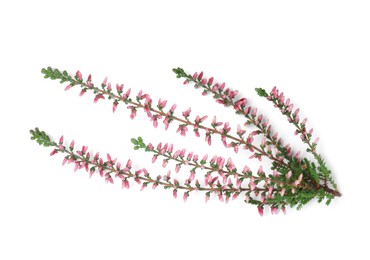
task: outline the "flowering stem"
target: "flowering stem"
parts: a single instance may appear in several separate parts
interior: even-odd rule
[[[90,89],[95,93],[97,98],[100,95],[104,96],[105,94],[110,99],[114,99],[116,104],[119,100],[123,102],[127,105],[131,105],[137,108],[147,109],[152,112],[160,116],[166,117],[168,115],[163,111],[155,109],[150,106],[149,109],[139,102],[135,102],[127,96],[118,95],[114,94],[111,90],[107,90],[96,87],[90,82],[86,83],[81,80],[74,79],[70,76],[67,77],[62,74],[58,75],[56,72],[55,79],[61,79],[61,82],[69,82],[71,86],[79,85],[84,88],[83,93]],[[194,123],[187,119],[183,119],[175,116],[172,114],[170,117],[171,120],[175,120],[183,124],[201,129],[208,131],[213,134],[217,134],[225,137],[237,142],[237,143],[245,145],[254,151],[258,152],[259,154],[267,157],[274,161],[287,167],[290,166],[282,160],[275,157],[256,146],[252,144],[248,143],[242,139],[228,134],[225,134],[218,130],[214,128],[210,128],[199,124]],[[47,73],[51,71],[55,73],[57,70],[52,71],[49,67],[48,70],[42,69],[44,74],[48,75]],[[250,119],[253,120],[253,118]]]
[[[266,137],[270,144],[272,144],[288,162],[292,160],[292,156],[289,156],[289,151],[281,145],[281,139],[275,138],[271,135],[271,127],[268,127],[268,122],[266,121],[263,122],[263,116],[261,115],[257,118],[256,113],[257,109],[251,107],[245,108],[246,102],[247,102],[245,98],[239,99],[238,101],[234,100],[234,96],[239,92],[228,89],[224,90],[224,82],[220,87],[218,83],[215,83],[212,88],[213,78],[212,78],[211,82],[206,80],[202,77],[203,73],[197,74],[197,73],[192,76],[188,74],[181,68],[172,69],[176,74],[178,78],[184,78],[186,79],[184,83],[188,83],[193,82],[196,88],[200,87],[204,89],[203,94],[205,94],[209,92],[213,94],[213,98],[219,103],[225,106],[230,106],[234,108],[236,114],[243,115],[247,120],[247,124],[256,126],[259,131]],[[282,163],[286,166],[288,166],[282,159],[270,158],[277,162]],[[232,93],[231,98],[230,93]]]
[[[130,98],[131,89],[123,92],[124,85],[116,85],[116,92],[112,91],[111,84],[105,78],[100,87],[93,84],[90,75],[84,81],[80,70],[73,77],[65,71],[49,68],[41,70],[45,78],[58,79],[61,83],[68,82],[67,90],[75,86],[81,86],[80,96],[84,95],[88,90],[95,94],[94,103],[102,99],[113,100],[113,112],[115,112],[119,103],[123,102],[131,112],[130,118],[135,118],[137,109],[142,109],[148,116],[153,123],[154,128],[158,126],[158,120],[163,118],[166,131],[170,123],[175,122],[179,124],[177,131],[185,137],[189,126],[194,128],[195,136],[200,137],[199,129],[203,129],[205,133],[205,140],[211,146],[211,136],[216,135],[220,136],[225,147],[233,147],[237,154],[240,145],[254,154],[249,158],[270,158],[272,165],[271,169],[272,173],[266,174],[261,165],[255,176],[246,165],[241,172],[235,166],[230,157],[227,161],[219,156],[214,156],[209,162],[207,154],[201,160],[191,152],[186,155],[184,149],[173,152],[173,145],[159,143],[156,149],[150,144],[145,144],[141,138],[131,139],[135,150],[143,149],[154,154],[152,162],[156,161],[158,157],[163,156],[162,166],[166,167],[169,161],[176,163],[176,174],[183,165],[192,167],[189,178],[180,183],[177,179],[170,180],[171,170],[165,175],[158,175],[155,179],[143,168],[135,171],[131,170],[131,159],[127,162],[126,167],[121,168],[121,163],[117,162],[108,155],[106,161],[97,154],[91,157],[85,145],[81,150],[75,151],[73,141],[67,149],[61,136],[58,144],[51,140],[48,135],[38,129],[31,130],[32,139],[37,141],[40,145],[53,147],[52,155],[59,153],[65,154],[63,163],[75,163],[75,170],[85,168],[92,176],[97,170],[106,182],[113,183],[112,173],[117,178],[121,179],[123,188],[130,188],[129,178],[142,185],[142,189],[151,184],[153,189],[160,185],[167,189],[173,189],[173,196],[177,197],[177,190],[184,190],[184,200],[186,201],[190,192],[197,190],[206,192],[206,201],[212,193],[218,195],[219,199],[227,202],[232,195],[233,199],[244,193],[246,202],[258,206],[258,212],[262,215],[264,206],[270,206],[273,215],[279,207],[284,211],[286,205],[300,209],[304,205],[316,197],[319,202],[325,200],[328,205],[334,197],[340,194],[323,159],[316,151],[317,140],[311,141],[312,131],[307,132],[305,126],[306,118],[302,123],[298,116],[299,109],[292,113],[290,101],[285,102],[282,94],[278,96],[274,89],[269,96],[264,89],[256,89],[259,95],[266,97],[288,117],[289,122],[293,123],[297,129],[296,134],[300,134],[303,142],[308,145],[307,151],[313,154],[318,164],[301,157],[299,150],[294,156],[290,144],[283,146],[282,140],[278,137],[278,133],[272,134],[269,120],[265,119],[262,114],[257,115],[257,108],[248,107],[246,98],[235,99],[238,92],[225,87],[225,84],[213,84],[213,77],[207,80],[203,77],[203,73],[191,75],[179,68],[173,70],[179,78],[185,78],[185,83],[194,83],[196,88],[203,87],[203,94],[212,93],[216,102],[226,106],[232,106],[237,114],[243,115],[247,120],[244,125],[253,125],[258,129],[249,133],[247,138],[243,137],[247,132],[238,125],[235,136],[230,132],[231,128],[228,123],[217,122],[215,116],[209,127],[203,123],[208,116],[198,116],[193,120],[189,119],[191,108],[181,113],[183,117],[173,115],[177,105],[175,103],[168,112],[163,111],[168,101],[159,99],[157,108],[153,107],[152,100],[148,94],[143,94],[141,90],[136,96],[136,101]],[[206,171],[202,184],[197,178],[197,171]],[[256,145],[253,137],[263,134],[260,145]],[[221,176],[222,180],[217,179]]]

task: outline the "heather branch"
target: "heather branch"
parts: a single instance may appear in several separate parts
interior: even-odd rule
[[[279,91],[275,86],[269,94],[263,89],[256,89],[256,91],[268,100],[272,102],[276,108],[278,108],[281,112],[281,113],[287,117],[289,123],[291,123],[296,127],[295,135],[299,135],[303,143],[305,143],[308,147],[307,152],[311,153],[319,164],[319,167],[317,167],[321,174],[323,182],[323,187],[327,192],[331,193],[336,196],[341,196],[340,192],[332,189],[328,187],[328,180],[332,185],[336,190],[337,186],[331,176],[331,171],[327,167],[325,162],[321,155],[317,153],[316,149],[319,139],[320,138],[316,138],[313,142],[312,137],[313,129],[307,130],[306,126],[307,118],[300,120],[299,114],[300,110],[299,108],[296,108],[293,113],[294,106],[291,102],[289,98],[287,99],[285,98],[284,93],[279,93]]]
[[[225,83],[220,84],[218,83],[214,83],[214,78],[212,77],[207,80],[203,76],[203,72],[199,73],[200,74],[196,73],[192,76],[188,74],[181,68],[173,69],[178,78],[185,78],[184,84],[193,83],[195,88],[203,87],[203,95],[206,95],[208,92],[213,94],[213,98],[215,99],[217,103],[224,105],[225,107],[229,106],[233,108],[236,114],[243,115],[247,120],[246,124],[250,125],[254,125],[258,129],[259,133],[262,133],[267,139],[267,144],[272,144],[280,153],[276,155],[282,163],[284,157],[289,163],[292,159],[292,155],[289,146],[283,148],[281,139],[278,139],[276,134],[273,136],[271,133],[271,125],[268,124],[268,120],[264,120],[262,115],[257,116],[257,109],[250,106],[246,107],[247,102],[247,98],[241,98],[237,100],[236,98],[238,91],[227,88],[225,90]]]
[[[244,138],[246,132],[238,124],[237,137],[229,133],[231,129],[228,123],[217,122],[216,117],[213,118],[211,126],[207,126],[203,123],[208,116],[198,116],[193,120],[189,119],[191,108],[181,113],[183,118],[174,115],[176,105],[166,112],[165,108],[168,101],[159,99],[157,108],[153,108],[153,102],[148,94],[138,93],[135,100],[130,98],[131,89],[123,91],[124,86],[117,84],[115,93],[106,77],[100,86],[95,86],[91,79],[90,74],[85,82],[79,70],[72,78],[66,71],[61,72],[57,69],[48,68],[41,70],[45,78],[58,79],[61,83],[68,82],[67,90],[75,86],[81,86],[80,96],[84,95],[88,90],[95,94],[94,103],[102,99],[113,100],[113,112],[115,112],[119,103],[124,102],[131,111],[130,118],[134,118],[138,109],[144,110],[152,122],[154,127],[158,127],[158,121],[164,118],[163,122],[167,131],[170,123],[175,122],[179,123],[177,132],[185,136],[189,127],[193,127],[195,135],[199,137],[199,129],[205,130],[205,140],[210,144],[213,135],[219,135],[225,147],[233,147],[237,153],[240,145],[254,154],[250,157],[260,159],[264,156],[272,160],[272,173],[267,176],[261,165],[255,177],[247,166],[241,172],[237,170],[231,159],[226,160],[219,156],[215,156],[208,162],[208,155],[199,161],[199,157],[191,152],[187,154],[185,149],[173,151],[173,145],[159,143],[155,149],[152,144],[145,144],[141,138],[131,139],[135,150],[143,149],[154,154],[152,161],[156,161],[158,157],[163,157],[163,168],[170,160],[176,164],[176,173],[185,165],[191,167],[190,176],[182,183],[175,179],[171,180],[171,170],[165,175],[158,175],[155,179],[143,168],[136,171],[131,170],[131,159],[123,169],[119,162],[108,154],[106,160],[100,157],[98,153],[92,157],[84,145],[81,150],[74,151],[74,141],[66,148],[62,136],[58,143],[52,141],[48,135],[38,129],[31,130],[31,139],[36,140],[40,145],[55,147],[51,154],[66,153],[63,163],[75,163],[75,170],[84,168],[92,174],[97,171],[105,178],[106,182],[113,183],[112,174],[121,179],[123,188],[130,188],[129,180],[133,180],[142,185],[142,189],[151,184],[153,189],[160,185],[167,189],[173,189],[173,196],[177,197],[177,190],[184,190],[183,198],[186,202],[190,192],[197,190],[206,192],[206,202],[212,193],[216,194],[220,200],[228,202],[230,196],[234,199],[244,192],[246,202],[258,206],[258,211],[262,215],[264,206],[270,206],[272,213],[276,213],[278,208],[285,210],[285,205],[300,208],[314,198],[320,202],[326,199],[326,205],[336,196],[340,196],[330,172],[321,156],[316,151],[317,140],[311,141],[312,130],[307,132],[305,127],[306,119],[301,122],[298,115],[299,109],[292,113],[292,106],[287,99],[284,103],[284,94],[279,95],[275,87],[269,96],[264,89],[256,89],[258,94],[271,100],[288,118],[297,128],[296,134],[300,134],[303,141],[309,146],[308,151],[312,153],[318,162],[318,166],[306,158],[301,158],[298,151],[294,156],[289,145],[283,146],[282,142],[277,133],[272,136],[271,127],[263,115],[257,115],[257,108],[246,107],[247,101],[244,97],[236,101],[237,92],[225,87],[225,84],[213,84],[213,78],[205,79],[202,73],[191,76],[179,68],[174,70],[178,78],[185,77],[185,83],[193,82],[196,88],[203,87],[203,94],[211,92],[218,103],[228,106],[232,106],[237,114],[243,114],[247,119],[246,125],[255,125],[257,129]],[[253,137],[260,134],[264,136],[259,146],[255,146]],[[199,182],[197,171],[206,171],[203,184]],[[327,186],[329,181],[335,189]],[[213,172],[219,176],[212,176]]]
[[[206,191],[206,200],[208,200],[211,193],[217,194],[220,200],[224,201],[225,198],[226,202],[232,196],[233,200],[243,192],[245,192],[248,200],[251,199],[256,203],[258,202],[255,199],[249,198],[251,192],[257,193],[266,192],[266,188],[260,188],[255,186],[251,187],[235,187],[231,182],[226,185],[222,185],[214,180],[210,181],[208,185],[204,186],[200,185],[198,179],[194,185],[187,181],[182,185],[176,178],[171,182],[170,172],[166,175],[159,175],[155,178],[151,177],[150,173],[144,168],[134,171],[131,168],[132,163],[130,159],[124,168],[121,167],[121,163],[107,154],[107,160],[103,160],[97,152],[94,157],[88,150],[87,146],[83,146],[81,150],[75,151],[75,145],[74,141],[68,145],[65,144],[63,136],[60,138],[58,143],[53,141],[42,131],[37,128],[35,130],[31,130],[32,140],[36,140],[41,145],[47,144],[46,147],[54,147],[54,148],[50,155],[54,155],[58,153],[67,154],[64,158],[63,164],[68,163],[75,163],[75,170],[84,169],[90,172],[90,178],[97,170],[100,174],[100,176],[105,178],[106,183],[112,183],[114,182],[111,174],[115,174],[115,177],[122,180],[122,188],[130,188],[128,180],[132,179],[139,184],[142,184],[142,190],[150,184],[151,184],[153,189],[160,185],[167,189],[173,189],[174,196],[177,197],[177,190],[184,190],[184,201],[188,198],[190,192],[195,191]]]
[[[247,141],[216,129],[215,127],[211,128],[203,125],[199,123],[190,121],[188,118],[182,119],[173,115],[174,111],[174,106],[167,114],[163,110],[164,107],[159,106],[158,110],[152,107],[152,102],[148,94],[143,94],[140,92],[136,99],[137,102],[133,101],[129,96],[131,91],[130,89],[123,95],[123,85],[119,86],[117,83],[117,94],[114,94],[109,83],[107,86],[107,79],[101,84],[101,88],[96,87],[91,81],[91,75],[86,82],[83,81],[81,73],[78,71],[73,79],[66,71],[61,72],[57,69],[53,69],[49,67],[46,69],[42,69],[45,78],[56,79],[60,79],[62,83],[67,82],[71,83],[65,88],[67,90],[74,86],[79,85],[82,87],[82,91],[80,92],[80,96],[84,95],[90,89],[95,95],[94,103],[100,99],[104,99],[104,95],[113,100],[113,111],[115,111],[119,101],[123,102],[130,107],[132,111],[134,110],[136,115],[136,110],[139,108],[143,109],[154,122],[154,126],[157,126],[157,120],[163,117],[168,118],[167,126],[174,120],[180,123],[181,133],[185,136],[184,126],[191,126],[195,129],[203,129],[210,135],[215,134],[219,135],[223,138],[227,138],[236,142],[234,145],[245,145],[245,148],[250,150],[256,158],[260,158],[261,156],[265,156],[278,163],[289,167],[289,165],[280,158],[274,157],[271,152],[265,151],[262,147],[260,148]],[[146,98],[146,103],[142,104],[140,101]],[[155,113],[157,115],[152,117],[151,113]]]

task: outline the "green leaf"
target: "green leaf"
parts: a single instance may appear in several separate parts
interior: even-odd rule
[[[35,140],[38,144],[43,146],[45,147],[54,146],[55,144],[50,138],[44,131],[40,131],[37,127],[33,130],[30,130],[31,136],[31,140]]]
[[[134,145],[138,145],[139,144],[138,140],[137,140],[134,138],[132,138],[131,141]]]
[[[264,89],[260,88],[257,88],[255,89],[258,95],[262,97],[267,97],[268,95],[266,91]]]

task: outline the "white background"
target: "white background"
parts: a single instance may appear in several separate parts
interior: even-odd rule
[[[158,1],[59,1],[2,1],[0,5],[1,132],[0,201],[0,259],[256,259],[336,259],[341,258],[369,259],[368,242],[369,226],[369,170],[368,105],[370,77],[369,7],[366,1]],[[121,190],[119,183],[109,185],[96,175],[91,180],[83,170],[74,174],[72,165],[61,167],[62,156],[49,157],[50,149],[43,148],[29,140],[29,129],[38,126],[56,139],[63,134],[68,142],[75,138],[78,147],[86,143],[93,151],[108,152],[124,161],[133,158],[135,167],[144,166],[163,175],[167,170],[150,163],[151,157],[141,151],[134,152],[129,138],[141,135],[147,142],[173,142],[177,148],[185,147],[202,155],[206,152],[235,157],[236,161],[258,167],[245,151],[236,155],[223,149],[218,140],[209,148],[203,141],[192,136],[185,138],[175,133],[175,125],[165,132],[162,124],[156,130],[142,113],[134,122],[129,119],[129,111],[122,106],[113,115],[110,102],[103,101],[93,104],[91,95],[78,97],[79,90],[63,91],[64,87],[57,82],[43,79],[40,70],[48,66],[67,70],[74,74],[79,68],[86,77],[90,72],[98,84],[107,75],[112,83],[121,82],[132,88],[134,94],[143,89],[152,95],[154,100],[161,97],[177,104],[180,112],[191,106],[195,115],[218,115],[221,121],[230,120],[234,126],[241,119],[192,88],[174,77],[171,69],[179,66],[190,72],[203,70],[207,75],[226,82],[272,118],[276,129],[295,144],[294,129],[269,104],[254,93],[255,86],[270,89],[276,85],[299,106],[321,139],[319,149],[327,160],[343,196],[335,200],[330,207],[312,202],[299,212],[291,208],[286,215],[260,217],[255,207],[246,204],[240,199],[224,205],[215,198],[205,205],[202,194],[192,195],[186,203],[172,198],[171,192],[162,189],[141,191],[134,184],[131,190]]]

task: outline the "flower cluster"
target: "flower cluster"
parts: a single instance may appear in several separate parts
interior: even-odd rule
[[[194,84],[194,87],[202,89],[202,95],[212,94],[216,102],[232,109],[245,119],[233,130],[229,122],[219,122],[215,116],[209,120],[207,115],[192,115],[192,108],[176,113],[176,104],[167,107],[167,100],[153,101],[149,94],[141,90],[134,96],[130,88],[126,89],[123,84],[116,84],[115,91],[106,77],[101,84],[93,84],[91,74],[85,80],[79,70],[73,77],[68,72],[50,68],[41,70],[45,78],[58,79],[62,83],[67,82],[66,90],[76,87],[81,88],[80,97],[89,91],[93,93],[95,103],[102,99],[111,100],[113,113],[119,105],[124,104],[130,112],[130,118],[135,119],[138,110],[142,110],[156,128],[162,122],[166,131],[170,124],[177,124],[176,132],[183,136],[189,135],[189,129],[198,137],[203,137],[205,142],[211,145],[213,138],[218,137],[226,148],[232,148],[235,153],[245,149],[249,154],[249,158],[261,161],[263,157],[271,160],[271,169],[267,171],[261,166],[254,174],[247,165],[242,169],[237,169],[232,159],[219,156],[199,155],[184,148],[176,150],[172,144],[162,142],[156,145],[145,143],[141,137],[131,139],[135,150],[141,149],[153,154],[152,162],[160,161],[164,168],[172,166],[165,174],[154,177],[144,168],[133,170],[129,159],[126,164],[122,164],[108,154],[104,159],[98,154],[93,155],[88,152],[87,146],[83,146],[80,150],[74,150],[74,142],[67,147],[62,136],[58,143],[54,142],[44,132],[37,129],[31,130],[32,138],[42,145],[54,147],[51,155],[62,153],[66,154],[63,163],[74,163],[75,170],[84,169],[92,175],[97,172],[109,183],[113,183],[113,177],[121,179],[123,188],[129,188],[132,181],[142,185],[142,190],[150,184],[154,190],[158,185],[171,190],[175,199],[179,191],[183,191],[183,200],[187,200],[192,191],[205,192],[206,202],[213,195],[223,202],[242,197],[246,203],[256,205],[260,215],[269,206],[273,215],[281,209],[284,213],[287,206],[300,208],[315,197],[320,202],[325,199],[327,204],[336,196],[340,196],[330,172],[321,156],[316,151],[318,139],[312,140],[312,130],[306,130],[307,119],[300,120],[298,109],[275,88],[268,94],[264,89],[256,89],[257,93],[273,103],[288,119],[296,128],[295,134],[299,135],[304,143],[308,145],[307,151],[313,154],[316,163],[301,156],[301,152],[294,153],[289,144],[284,144],[277,132],[273,132],[271,124],[256,108],[249,105],[247,99],[238,96],[238,91],[227,88],[225,83],[217,83],[213,77],[206,79],[202,73],[187,74],[182,68],[173,69],[178,78],[185,78],[184,84]],[[184,178],[173,178],[171,172],[186,174]],[[244,126],[253,125],[254,129],[248,133]]]

